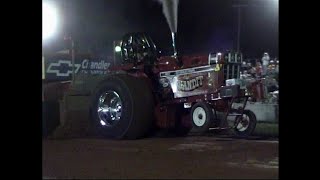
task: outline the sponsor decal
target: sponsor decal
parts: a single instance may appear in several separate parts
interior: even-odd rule
[[[50,64],[47,69],[47,73],[54,73],[57,75],[55,76],[63,77],[67,77],[71,75],[72,73],[72,65],[71,61],[65,60],[60,60],[56,63],[50,63]],[[77,73],[78,72],[81,65],[79,64],[74,64],[75,66],[75,73]],[[64,66],[67,70],[61,71],[61,68],[59,68]]]
[[[75,70],[75,74],[105,74],[107,69],[110,67],[110,63],[106,62],[103,60],[99,61],[96,61],[85,59],[80,63],[76,63],[74,64]],[[59,61],[51,62],[48,66],[48,67],[46,71],[47,74],[51,74],[56,76],[57,77],[68,77],[72,75],[72,62],[69,60],[57,60]]]

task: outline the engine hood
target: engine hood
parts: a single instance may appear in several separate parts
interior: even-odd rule
[[[160,71],[167,71],[183,69],[195,67],[204,66],[208,65],[208,55],[195,55],[193,56],[178,56],[177,58],[183,62],[183,66],[179,66],[175,57],[169,56],[165,56],[158,58],[157,64],[159,68]]]

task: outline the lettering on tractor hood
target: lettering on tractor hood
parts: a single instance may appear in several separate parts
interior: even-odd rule
[[[206,65],[208,66],[203,66],[199,67],[184,69],[173,71],[160,72],[160,78],[166,78],[170,83],[171,88],[175,98],[178,98],[207,93],[209,88],[208,89],[209,79],[214,77],[209,77],[209,73],[210,73],[214,72],[215,66],[216,65]]]
[[[178,84],[177,85],[178,91],[191,91],[199,87],[202,87],[203,83],[203,78],[205,77],[201,76],[198,76],[194,78],[189,80],[178,80]]]

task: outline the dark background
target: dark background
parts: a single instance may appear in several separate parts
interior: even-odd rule
[[[246,4],[250,7],[243,8],[241,15],[241,41],[240,48],[246,57],[253,58],[261,58],[264,51],[271,53],[271,57],[278,57],[278,0],[180,0],[178,12],[178,49],[181,54],[195,54],[236,49],[237,41],[237,32],[238,10],[231,5]],[[59,13],[59,22],[58,33],[48,41],[44,45],[45,50],[50,51],[60,50],[66,47],[63,41],[63,36],[70,35],[75,39],[78,49],[82,52],[88,52],[100,57],[104,57],[112,54],[113,40],[120,40],[125,33],[141,31],[149,33],[159,48],[163,51],[168,53],[171,49],[171,33],[165,17],[162,13],[162,7],[156,0],[48,0],[53,2],[57,6]]]

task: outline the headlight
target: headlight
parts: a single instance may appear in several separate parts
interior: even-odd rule
[[[169,86],[169,82],[167,78],[161,78],[159,81],[159,82],[162,86],[163,87],[165,88]]]

